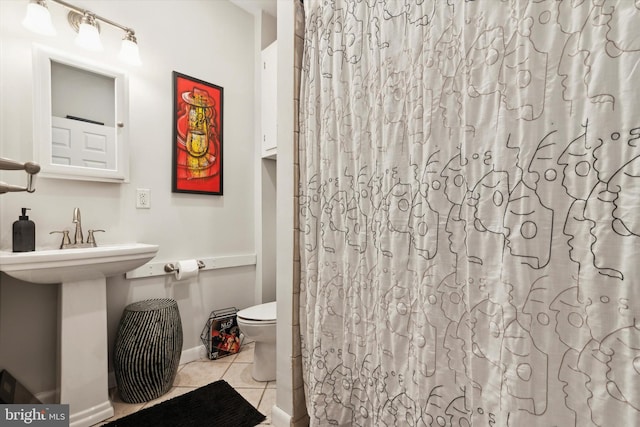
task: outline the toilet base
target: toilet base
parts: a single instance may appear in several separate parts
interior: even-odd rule
[[[257,342],[256,340],[254,347],[254,360],[252,370],[252,376],[254,380],[263,382],[276,380],[276,342]]]

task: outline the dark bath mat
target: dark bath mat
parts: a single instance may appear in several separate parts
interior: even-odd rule
[[[224,380],[220,380],[210,384],[174,398],[103,425],[106,427],[208,427],[252,427],[264,421],[266,417],[255,408],[247,401]]]

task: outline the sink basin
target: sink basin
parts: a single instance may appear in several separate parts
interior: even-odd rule
[[[55,284],[59,285],[58,302],[57,403],[69,404],[69,427],[86,427],[94,425],[113,416],[114,412],[108,393],[108,359],[106,278],[132,270],[151,260],[159,250],[157,245],[131,243],[116,245],[106,245],[102,247],[47,250],[20,253],[0,252],[0,271],[23,281],[44,284]]]
[[[70,281],[105,278],[132,270],[144,264],[153,258],[158,250],[158,245],[135,243],[127,243],[129,244],[108,245],[91,248],[59,249],[17,253],[9,252],[0,252],[0,270],[13,277],[28,282],[44,284],[55,284]]]

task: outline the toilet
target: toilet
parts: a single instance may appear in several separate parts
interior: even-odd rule
[[[274,381],[276,378],[276,303],[275,301],[246,308],[237,312],[237,322],[241,332],[248,341],[255,341],[252,377],[257,381]]]

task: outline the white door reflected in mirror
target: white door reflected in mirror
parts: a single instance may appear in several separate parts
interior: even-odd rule
[[[34,152],[42,167],[42,176],[46,177],[113,182],[127,182],[129,173],[127,133],[128,109],[128,95],[127,78],[124,72],[41,46],[34,45]]]

